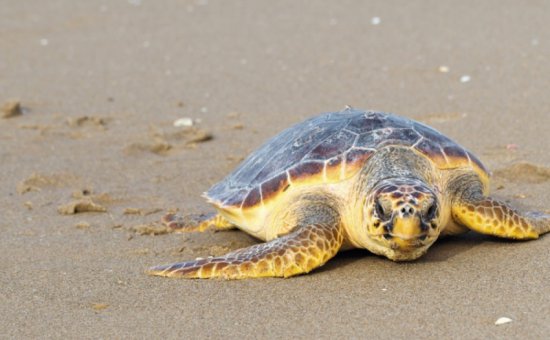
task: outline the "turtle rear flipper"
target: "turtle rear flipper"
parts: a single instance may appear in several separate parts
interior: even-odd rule
[[[302,227],[290,234],[266,243],[256,245],[229,253],[223,256],[154,267],[148,270],[148,274],[153,275],[171,277],[198,278],[213,278],[236,279],[267,277],[288,277],[308,272],[323,265],[338,252],[343,240],[343,232],[338,224],[326,225],[316,224]]]
[[[295,213],[299,217],[296,227],[288,234],[265,243],[252,246],[234,251],[223,256],[154,267],[146,271],[150,275],[191,278],[213,278],[236,279],[266,277],[288,277],[308,272],[323,265],[339,251],[344,239],[344,233],[340,217],[330,205],[321,203],[312,203],[305,200],[303,204]]]
[[[550,231],[550,215],[546,215],[541,213],[521,213],[511,207],[505,203],[490,197],[485,197],[478,195],[473,197],[467,198],[462,197],[453,204],[452,211],[453,218],[459,223],[475,231],[486,234],[504,238],[523,240],[530,239],[536,239],[541,235]]]
[[[235,228],[234,224],[228,221],[219,214],[193,214],[189,215],[167,214],[161,218],[161,222],[175,232],[179,232],[183,233],[188,232],[202,232],[210,228],[221,231],[222,230],[229,230]]]

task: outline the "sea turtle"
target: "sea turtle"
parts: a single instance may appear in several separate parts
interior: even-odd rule
[[[520,240],[534,239],[550,230],[550,215],[518,212],[506,203],[489,197],[489,172],[472,153],[432,128],[415,121],[392,114],[347,108],[340,112],[326,113],[293,126],[274,137],[245,159],[236,170],[203,195],[219,212],[212,217],[186,218],[173,215],[164,216],[163,222],[170,227],[182,231],[201,231],[209,227],[220,229],[238,228],[265,242],[219,256],[154,267],[148,270],[148,274],[172,277],[237,279],[263,277],[287,277],[308,272],[323,265],[341,249],[362,248],[395,261],[409,261],[421,257],[440,235],[458,234],[470,230],[499,237]]]

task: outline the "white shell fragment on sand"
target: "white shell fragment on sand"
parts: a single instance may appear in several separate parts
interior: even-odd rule
[[[189,127],[194,125],[194,122],[192,118],[186,117],[182,117],[184,118],[180,118],[174,121],[173,126],[176,127]]]
[[[495,325],[500,325],[512,322],[513,320],[507,317],[501,317],[495,321]]]
[[[447,73],[451,70],[450,69],[448,66],[442,65],[440,67],[439,65],[438,71],[442,73]]]
[[[471,79],[472,78],[468,75],[464,75],[460,77],[460,82],[465,83],[470,81]]]
[[[381,22],[381,18],[379,17],[375,17],[371,18],[371,24],[374,25],[379,25]]]

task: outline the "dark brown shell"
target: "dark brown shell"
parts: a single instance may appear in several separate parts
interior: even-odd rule
[[[391,114],[376,112],[367,112],[349,108],[341,112],[323,114],[292,126],[271,139],[250,155],[226,178],[212,187],[205,196],[219,207],[249,208],[258,205],[263,201],[285,191],[290,186],[303,181],[314,183],[333,183],[348,178],[362,168],[373,153],[385,146],[394,145],[408,146],[427,156],[441,169],[451,169],[468,165],[475,168],[481,174],[487,174],[487,170],[475,156],[453,141],[432,128],[418,122]]]

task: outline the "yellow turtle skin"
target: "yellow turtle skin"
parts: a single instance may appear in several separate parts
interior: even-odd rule
[[[171,277],[239,279],[265,277],[288,277],[309,272],[323,265],[342,249],[361,248],[395,261],[411,261],[423,255],[439,236],[462,233],[470,230],[499,237],[520,240],[534,239],[550,230],[550,216],[540,213],[523,213],[489,196],[489,173],[482,163],[469,151],[434,129],[415,121],[392,114],[347,108],[343,111],[323,114],[295,125],[277,135],[254,152],[223,180],[203,195],[219,212],[212,216],[181,217],[167,214],[162,223],[179,232],[204,231],[209,227],[224,230],[236,227],[265,242],[250,247],[234,251],[222,256],[153,267],[148,270],[148,274]]]

